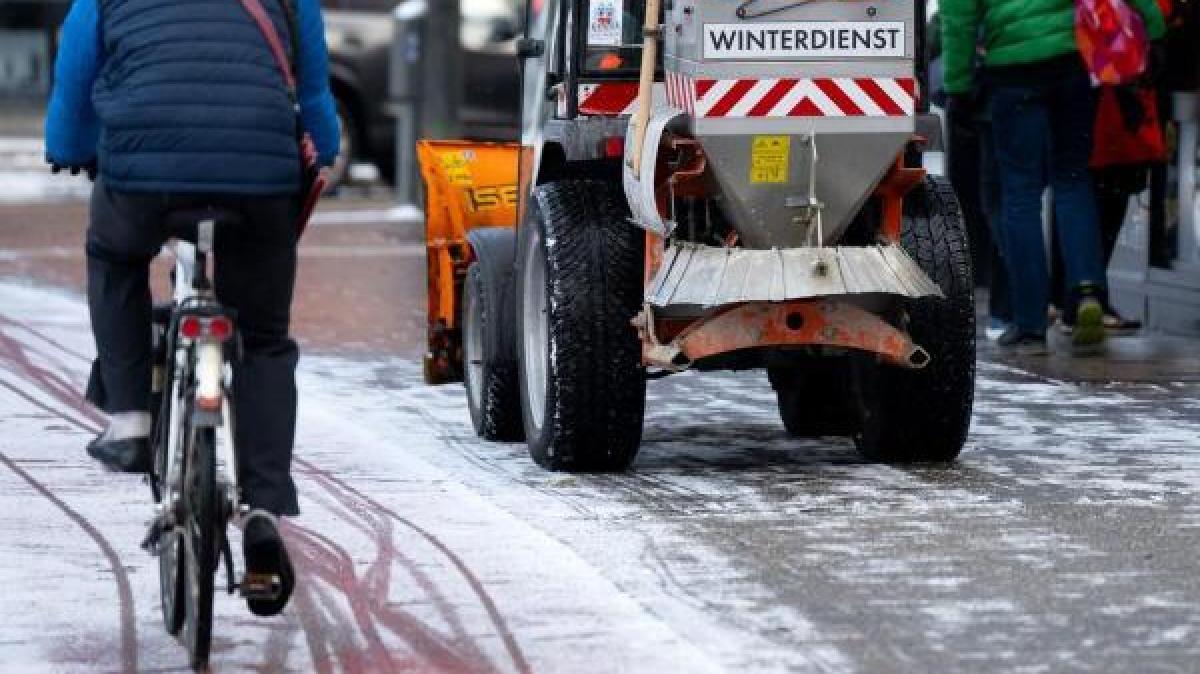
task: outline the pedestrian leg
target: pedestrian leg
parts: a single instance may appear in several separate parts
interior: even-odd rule
[[[1081,287],[1091,286],[1101,293],[1107,283],[1102,258],[1098,210],[1088,163],[1092,150],[1093,129],[1088,120],[1094,120],[1094,97],[1085,72],[1081,69],[1052,91],[1050,114],[1052,129],[1052,143],[1050,174],[1054,195],[1056,229],[1062,250],[1066,283],[1071,292],[1065,299],[1067,316],[1073,314]]]
[[[1040,93],[1033,87],[996,87],[992,100],[992,124],[1001,191],[1001,244],[1007,269],[1014,322],[1022,334],[1043,335],[1046,329],[1046,312],[1049,282],[1042,230],[1042,196],[1046,183],[1046,139],[1049,132],[1049,117]]]

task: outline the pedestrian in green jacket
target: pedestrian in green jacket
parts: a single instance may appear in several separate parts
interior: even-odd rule
[[[986,49],[985,62],[987,67],[1034,63],[1077,52],[1075,37],[1075,5],[1073,0],[942,0],[939,11],[942,28],[942,44],[946,91],[950,94],[962,94],[971,91],[974,75],[974,65],[979,29],[983,27]],[[1149,38],[1154,41],[1165,35],[1165,22],[1155,0],[1126,0],[1144,18]]]
[[[1075,33],[1075,3],[1071,0],[942,0],[941,9],[944,80],[950,99],[948,107],[963,111],[974,106],[972,91],[975,77],[987,78],[993,139],[1001,192],[999,238],[1011,294],[1013,322],[997,342],[1001,349],[1028,355],[1047,353],[1047,310],[1050,294],[1050,281],[1043,234],[1042,196],[1048,186],[1053,189],[1055,222],[1070,291],[1061,317],[1062,327],[1078,346],[1092,347],[1104,341],[1103,307],[1107,304],[1106,273],[1102,259],[1097,207],[1088,167],[1094,121],[1095,91],[1077,48]],[[1164,34],[1165,22],[1154,0],[1126,0],[1144,18],[1150,40]],[[984,67],[976,72],[981,32]]]

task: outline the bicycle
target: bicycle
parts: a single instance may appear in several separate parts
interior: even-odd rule
[[[212,616],[216,574],[223,558],[229,595],[239,591],[243,598],[273,600],[279,596],[283,581],[276,575],[246,573],[237,581],[227,531],[229,523],[261,515],[241,503],[238,485],[232,395],[232,359],[240,356],[240,340],[233,311],[219,304],[208,270],[217,231],[238,225],[241,217],[232,212],[210,209],[172,213],[166,222],[175,258],[172,303],[154,309],[153,427],[151,442],[154,461],[149,480],[155,503],[155,515],[142,546],[158,556],[162,615],[167,633],[181,638],[189,653],[192,668],[199,670],[207,666],[212,636]]]

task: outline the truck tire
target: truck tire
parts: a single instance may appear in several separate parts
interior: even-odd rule
[[[905,199],[902,245],[944,293],[945,298],[927,298],[907,303],[908,330],[915,343],[925,348],[931,357],[930,365],[920,370],[906,370],[858,358],[862,429],[855,438],[860,453],[870,460],[892,463],[950,462],[956,459],[965,443],[972,413],[976,365],[974,288],[968,237],[962,212],[949,181],[941,177],[929,177]]]
[[[631,322],[642,304],[643,233],[626,221],[628,211],[619,185],[596,180],[565,180],[536,187],[530,202],[530,214],[518,233],[517,284],[518,355],[523,422],[530,453],[536,464],[554,471],[618,471],[629,467],[640,445],[645,403],[645,375],[641,363],[641,346]]]
[[[860,424],[852,398],[852,388],[849,384],[849,364],[843,357],[793,366],[768,366],[769,381],[776,392],[780,416],[788,434],[794,437],[807,437],[850,436],[859,430]]]
[[[499,285],[496,278],[484,272],[481,262],[477,261],[469,266],[463,290],[463,372],[470,416],[477,435],[485,440],[505,442],[522,440],[524,436],[519,403],[512,316],[511,310],[505,311],[503,305],[506,297],[511,298],[511,290]]]

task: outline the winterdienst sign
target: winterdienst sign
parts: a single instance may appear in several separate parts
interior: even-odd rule
[[[722,23],[704,25],[704,58],[712,60],[871,57],[905,57],[905,24],[901,22],[783,22],[777,23],[732,24]]]

